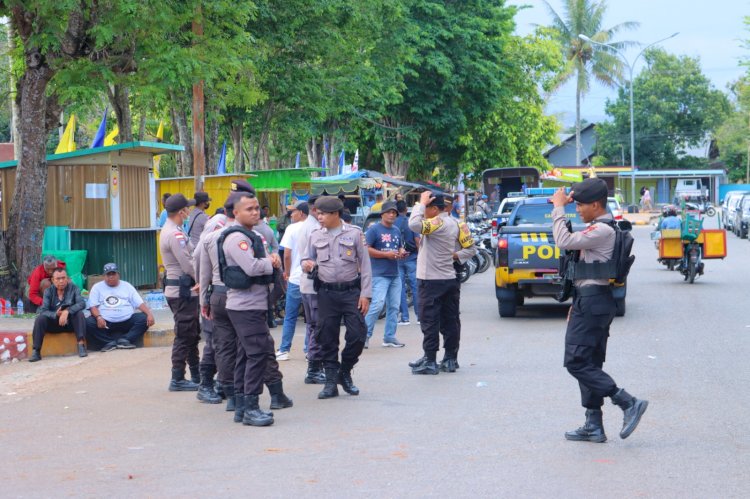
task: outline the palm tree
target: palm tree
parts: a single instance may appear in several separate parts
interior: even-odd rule
[[[589,92],[592,77],[607,87],[614,87],[622,78],[623,62],[613,51],[599,45],[592,44],[580,38],[581,33],[596,42],[602,43],[621,50],[637,43],[629,41],[612,42],[613,37],[623,30],[638,28],[639,22],[624,22],[607,29],[602,29],[602,21],[607,8],[606,1],[580,0],[563,0],[565,17],[561,17],[551,6],[547,0],[543,0],[553,18],[552,29],[563,48],[567,62],[565,68],[558,78],[555,88],[558,88],[575,76],[576,82],[576,164],[581,165],[581,154],[580,133],[581,129],[580,106],[582,97]]]

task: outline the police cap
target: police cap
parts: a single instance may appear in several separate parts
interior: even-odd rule
[[[433,206],[442,209],[445,207],[445,198],[443,194],[440,194],[433,192],[434,199],[427,205],[428,207]]]
[[[315,203],[315,207],[318,211],[326,213],[330,213],[337,212],[343,209],[343,204],[340,199],[332,196],[322,196],[317,199]]]
[[[256,195],[256,190],[251,184],[244,180],[232,180],[230,187],[231,191],[242,192],[247,192]]]
[[[598,178],[588,178],[581,182],[573,184],[572,189],[572,196],[575,201],[582,203],[592,203],[606,198],[608,194],[608,190],[606,182],[602,179]]]
[[[188,200],[182,193],[177,193],[169,197],[164,204],[165,208],[168,213],[174,213],[189,206],[195,206],[195,199]]]

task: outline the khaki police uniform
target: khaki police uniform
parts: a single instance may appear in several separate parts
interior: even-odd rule
[[[425,207],[418,203],[413,209],[409,222],[409,228],[421,236],[416,269],[420,326],[423,334],[423,349],[426,358],[434,362],[439,348],[439,337],[442,333],[446,359],[456,359],[460,343],[460,283],[457,279],[453,256],[454,252],[458,254],[459,262],[463,264],[475,255],[476,251],[467,228],[451,217],[449,213],[443,212],[431,219],[425,219]],[[466,248],[458,241],[462,239]]]
[[[198,345],[200,338],[199,315],[199,302],[197,292],[189,291],[189,296],[180,297],[180,290],[179,279],[184,276],[189,276],[194,282],[196,278],[192,255],[193,249],[188,237],[180,226],[176,225],[171,219],[167,219],[161,231],[159,246],[166,273],[164,293],[175,320],[175,337],[172,350],[172,359],[173,369],[184,371],[186,363],[190,366],[192,377],[197,377],[199,366],[199,358]],[[183,295],[185,290],[186,285],[183,285]]]
[[[303,272],[300,278],[300,291],[305,315],[306,325],[306,336],[305,343],[307,346],[307,360],[315,363],[315,369],[321,368],[322,357],[320,347],[317,336],[318,314],[318,297],[314,287],[313,279],[308,274]],[[304,256],[306,254],[308,242],[313,231],[320,228],[319,222],[311,214],[302,224],[297,235],[297,247],[295,251]]]

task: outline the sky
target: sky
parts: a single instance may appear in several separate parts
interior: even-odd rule
[[[671,54],[699,57],[703,71],[717,89],[726,91],[727,84],[739,78],[745,71],[739,64],[742,58],[750,58],[750,49],[742,48],[742,39],[750,39],[750,31],[746,30],[743,20],[745,16],[750,16],[750,0],[697,0],[693,1],[677,0],[605,0],[608,6],[602,27],[607,28],[624,22],[633,21],[641,23],[639,28],[621,32],[617,40],[629,40],[639,42],[643,46],[625,51],[629,64],[644,47],[679,31],[677,36],[658,45]],[[530,7],[520,11],[515,18],[517,35],[526,35],[533,32],[535,25],[550,25],[552,18],[543,0],[507,0],[510,5],[526,5]],[[594,82],[589,93],[583,99],[581,117],[590,122],[598,122],[608,119],[604,110],[607,98],[614,100],[617,96],[617,90],[608,88]],[[575,124],[575,84],[567,83],[550,97],[546,112],[557,115],[566,127]],[[563,0],[549,0],[550,4],[564,19]],[[638,74],[644,66],[642,55],[634,65],[634,75]]]

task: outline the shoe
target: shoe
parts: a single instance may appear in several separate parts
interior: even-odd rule
[[[325,368],[325,372],[326,380],[325,385],[322,391],[318,395],[318,399],[326,399],[336,397],[339,395],[337,386],[338,372],[338,368]]]
[[[590,409],[586,411],[586,420],[584,425],[575,430],[569,431],[565,433],[565,439],[572,441],[587,441],[597,443],[601,443],[606,442],[607,438],[602,423],[602,411]]]
[[[255,394],[245,394],[245,409],[243,415],[242,422],[244,425],[257,426],[268,426],[274,423],[273,417],[260,410],[259,405],[259,396]]]
[[[325,384],[325,374],[322,368],[320,361],[308,361],[308,367],[306,375],[304,379],[304,384]]]
[[[78,353],[79,357],[87,357],[87,352],[85,344],[79,343],[78,346]]]
[[[236,407],[235,404],[235,391],[233,385],[225,385],[224,390],[226,397],[227,403],[225,407],[226,412],[234,412]]]
[[[429,359],[426,357],[424,357],[415,363],[409,363],[412,368],[412,374],[419,375],[435,375],[439,374],[439,369],[437,364],[435,360]]]
[[[286,395],[283,390],[283,385],[282,381],[278,381],[278,382],[268,385],[268,389],[271,396],[271,400],[270,409],[280,409],[289,408],[293,406],[293,400]]]
[[[236,423],[242,423],[243,421],[245,406],[245,397],[243,394],[235,393],[234,400],[235,400],[235,404],[233,420]]]
[[[640,400],[630,395],[623,389],[619,389],[617,393],[611,397],[613,403],[621,408],[624,414],[623,425],[620,435],[620,439],[625,439],[635,430],[639,423],[642,415],[644,414],[648,406],[648,400]]]
[[[117,348],[120,349],[134,349],[137,347],[128,340],[123,338],[121,339],[117,340]]]
[[[409,320],[402,320],[397,323],[398,326],[406,326],[411,324]]]
[[[100,350],[102,352],[108,352],[114,350],[118,348],[117,342],[113,341],[106,343]]]
[[[418,319],[416,322],[417,325],[420,325],[421,323]]]
[[[343,390],[350,395],[357,396],[360,392],[359,388],[354,385],[351,376],[351,368],[342,368],[338,371],[337,384],[341,385]]]
[[[287,351],[288,352],[277,351],[276,354],[276,360],[279,361],[288,361],[289,359],[289,352]]]
[[[401,348],[405,346],[405,345],[395,338],[391,339],[388,339],[383,341],[382,346],[385,347]]]
[[[222,401],[221,397],[215,392],[212,386],[200,385],[196,396],[199,401],[203,403],[214,404],[220,404]]]
[[[42,358],[40,354],[40,350],[34,348],[31,357],[27,360],[30,362],[36,362],[41,360]]]
[[[364,349],[368,349],[369,347],[369,338],[368,336],[365,340],[364,347]]]
[[[457,361],[457,359],[453,358],[445,358],[440,362],[439,369],[440,371],[445,372],[454,373],[460,367]]]
[[[184,378],[185,374],[184,369],[172,369],[172,378],[169,385],[168,390],[171,391],[197,391],[200,385]]]

